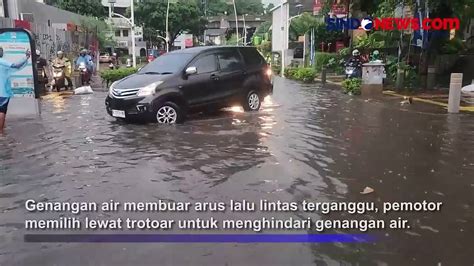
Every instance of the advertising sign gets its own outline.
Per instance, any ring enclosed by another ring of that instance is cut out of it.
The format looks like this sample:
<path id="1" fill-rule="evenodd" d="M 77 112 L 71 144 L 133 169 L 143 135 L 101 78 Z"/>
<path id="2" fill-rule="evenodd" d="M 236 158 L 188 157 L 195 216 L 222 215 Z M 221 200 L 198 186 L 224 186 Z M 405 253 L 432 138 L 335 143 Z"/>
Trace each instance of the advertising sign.
<path id="1" fill-rule="evenodd" d="M 31 36 L 27 31 L 20 29 L 0 29 L 0 81 L 4 87 L 3 94 L 13 94 L 9 106 L 9 115 L 34 115 L 39 114 L 39 107 L 38 94 L 36 89 L 36 70 L 32 63 L 32 57 L 27 57 L 27 53 L 30 54 L 34 49 L 34 45 Z"/>
<path id="2" fill-rule="evenodd" d="M 313 5 L 313 15 L 319 15 L 320 11 L 321 11 L 323 6 L 322 3 L 323 0 L 314 0 Z"/>

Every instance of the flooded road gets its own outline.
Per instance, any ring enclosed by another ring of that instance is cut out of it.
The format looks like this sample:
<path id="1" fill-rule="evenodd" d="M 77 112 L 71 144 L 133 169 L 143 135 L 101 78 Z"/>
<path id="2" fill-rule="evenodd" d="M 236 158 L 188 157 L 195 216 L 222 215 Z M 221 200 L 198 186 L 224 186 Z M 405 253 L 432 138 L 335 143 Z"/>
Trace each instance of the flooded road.
<path id="1" fill-rule="evenodd" d="M 416 103 L 403 107 L 397 99 L 379 101 L 350 97 L 330 88 L 321 88 L 317 85 L 303 85 L 278 78 L 273 96 L 267 100 L 259 113 L 244 113 L 238 108 L 229 109 L 214 116 L 194 116 L 180 126 L 135 125 L 119 123 L 106 114 L 104 106 L 105 93 L 83 96 L 62 97 L 51 95 L 43 99 L 43 114 L 40 120 L 21 121 L 10 118 L 7 123 L 7 136 L 0 139 L 0 265 L 295 265 L 439 265 L 473 265 L 472 249 L 474 230 L 474 116 L 470 114 L 449 115 L 435 107 Z M 442 213 L 404 214 L 412 222 L 409 230 L 375 232 L 378 238 L 374 243 L 354 244 L 40 244 L 23 242 L 25 211 L 24 202 L 28 199 L 58 201 L 106 201 L 110 199 L 125 201 L 149 201 L 160 199 L 175 201 L 225 201 L 231 199 L 257 201 L 261 199 L 288 201 L 443 201 Z M 359 194 L 367 185 L 376 191 L 368 196 Z"/>

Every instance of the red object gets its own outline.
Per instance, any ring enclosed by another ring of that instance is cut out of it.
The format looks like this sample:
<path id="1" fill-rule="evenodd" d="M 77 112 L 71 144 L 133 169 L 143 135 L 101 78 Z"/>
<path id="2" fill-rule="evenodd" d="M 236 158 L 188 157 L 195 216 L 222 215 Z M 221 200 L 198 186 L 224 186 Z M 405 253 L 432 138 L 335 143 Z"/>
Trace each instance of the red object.
<path id="1" fill-rule="evenodd" d="M 322 8 L 322 0 L 314 0 L 313 5 L 313 15 L 318 15 Z"/>
<path id="2" fill-rule="evenodd" d="M 336 52 L 337 52 L 342 49 L 344 48 L 344 43 L 341 41 L 336 41 Z"/>
<path id="3" fill-rule="evenodd" d="M 193 47 L 193 40 L 191 39 L 185 39 L 185 47 Z"/>
<path id="4" fill-rule="evenodd" d="M 335 15 L 347 15 L 348 13 L 348 12 L 347 8 L 345 4 L 333 4 L 331 10 Z"/>
<path id="5" fill-rule="evenodd" d="M 147 58 L 148 62 L 152 62 L 155 58 L 155 56 L 151 54 L 149 54 Z"/>
<path id="6" fill-rule="evenodd" d="M 31 25 L 29 21 L 20 20 L 16 20 L 15 19 L 14 24 L 16 28 L 21 28 L 26 29 L 31 31 Z"/>
<path id="7" fill-rule="evenodd" d="M 73 23 L 67 23 L 67 31 L 76 31 L 76 25 Z"/>

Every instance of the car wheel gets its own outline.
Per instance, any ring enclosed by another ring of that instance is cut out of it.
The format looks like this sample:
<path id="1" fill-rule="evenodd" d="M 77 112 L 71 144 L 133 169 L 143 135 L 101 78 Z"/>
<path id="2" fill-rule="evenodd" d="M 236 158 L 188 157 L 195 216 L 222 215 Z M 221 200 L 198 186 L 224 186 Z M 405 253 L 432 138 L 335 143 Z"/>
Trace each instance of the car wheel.
<path id="1" fill-rule="evenodd" d="M 155 109 L 155 118 L 158 124 L 173 124 L 180 123 L 184 120 L 184 116 L 181 108 L 176 104 L 172 102 L 165 102 L 161 104 L 158 104 L 156 108 Z"/>
<path id="2" fill-rule="evenodd" d="M 260 109 L 261 103 L 261 98 L 257 91 L 251 90 L 247 95 L 243 104 L 243 107 L 245 111 L 257 111 Z"/>

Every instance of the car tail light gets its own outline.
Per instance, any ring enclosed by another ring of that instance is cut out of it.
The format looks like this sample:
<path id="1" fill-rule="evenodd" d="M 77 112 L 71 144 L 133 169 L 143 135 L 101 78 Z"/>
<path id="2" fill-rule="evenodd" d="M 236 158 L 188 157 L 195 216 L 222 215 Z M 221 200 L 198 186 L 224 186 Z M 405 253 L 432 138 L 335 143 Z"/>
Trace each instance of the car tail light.
<path id="1" fill-rule="evenodd" d="M 272 76 L 272 72 L 271 68 L 267 68 L 265 71 L 265 74 L 268 75 L 266 76 L 270 78 Z"/>

